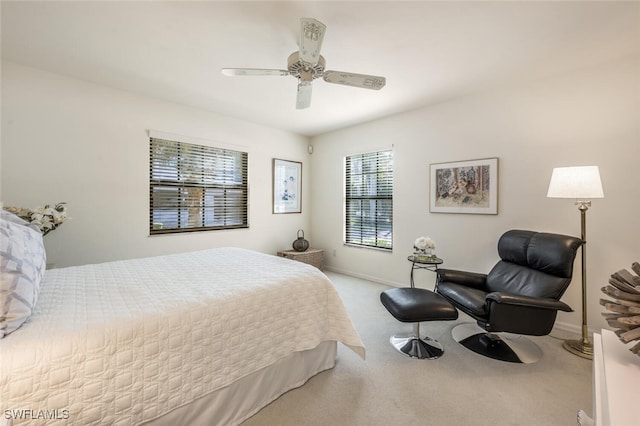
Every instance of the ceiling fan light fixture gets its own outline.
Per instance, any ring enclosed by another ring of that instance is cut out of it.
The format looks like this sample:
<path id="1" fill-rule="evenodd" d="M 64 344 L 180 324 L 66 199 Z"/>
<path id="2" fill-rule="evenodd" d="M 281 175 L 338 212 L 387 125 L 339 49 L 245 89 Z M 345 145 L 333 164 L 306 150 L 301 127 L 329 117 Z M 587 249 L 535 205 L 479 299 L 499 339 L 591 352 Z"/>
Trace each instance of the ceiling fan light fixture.
<path id="1" fill-rule="evenodd" d="M 323 74 L 325 66 L 325 59 L 320 55 L 316 64 L 314 65 L 308 63 L 301 60 L 299 56 L 299 52 L 293 52 L 288 59 L 288 68 L 289 74 L 295 77 L 300 77 L 302 73 L 307 73 L 311 74 L 313 79 L 321 77 Z"/>

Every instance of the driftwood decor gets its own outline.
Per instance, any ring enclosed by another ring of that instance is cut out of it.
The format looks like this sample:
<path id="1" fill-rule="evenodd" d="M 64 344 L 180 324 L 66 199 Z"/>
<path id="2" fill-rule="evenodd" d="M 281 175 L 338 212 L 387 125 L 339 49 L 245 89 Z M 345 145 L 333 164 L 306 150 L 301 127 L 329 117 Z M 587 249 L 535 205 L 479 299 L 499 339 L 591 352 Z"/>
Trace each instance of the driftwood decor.
<path id="1" fill-rule="evenodd" d="M 616 300 L 601 299 L 600 303 L 608 312 L 602 313 L 608 323 L 623 343 L 627 343 L 640 340 L 640 263 L 634 262 L 631 267 L 633 272 L 623 269 L 612 274 L 609 280 L 609 285 L 601 289 L 603 293 Z M 630 350 L 635 354 L 640 355 L 640 342 L 632 346 Z"/>

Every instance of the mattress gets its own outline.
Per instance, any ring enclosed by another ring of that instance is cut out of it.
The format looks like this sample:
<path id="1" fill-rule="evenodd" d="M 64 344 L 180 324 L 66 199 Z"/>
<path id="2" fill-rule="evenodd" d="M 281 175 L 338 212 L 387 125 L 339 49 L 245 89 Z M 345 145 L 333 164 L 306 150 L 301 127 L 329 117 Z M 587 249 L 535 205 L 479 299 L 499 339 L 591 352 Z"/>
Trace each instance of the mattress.
<path id="1" fill-rule="evenodd" d="M 300 262 L 238 248 L 221 248 L 194 252 L 50 270 L 46 272 L 34 314 L 20 329 L 0 341 L 0 407 L 5 418 L 11 409 L 15 424 L 27 423 L 24 418 L 40 417 L 34 424 L 51 424 L 42 417 L 56 418 L 67 424 L 97 425 L 101 424 L 130 425 L 150 421 L 259 371 L 296 352 L 311 350 L 326 341 L 342 342 L 364 358 L 364 346 L 331 282 L 318 268 Z"/>

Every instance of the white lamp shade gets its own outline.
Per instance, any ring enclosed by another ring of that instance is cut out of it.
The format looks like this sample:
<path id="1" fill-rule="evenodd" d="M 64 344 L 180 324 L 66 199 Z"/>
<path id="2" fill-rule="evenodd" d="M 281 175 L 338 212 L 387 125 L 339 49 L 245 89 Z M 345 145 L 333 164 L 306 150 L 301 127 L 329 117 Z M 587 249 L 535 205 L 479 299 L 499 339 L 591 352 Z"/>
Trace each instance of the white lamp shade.
<path id="1" fill-rule="evenodd" d="M 579 167 L 568 167 L 554 168 L 552 174 L 548 190 L 547 197 L 556 198 L 571 198 L 580 199 L 603 198 L 604 194 L 601 182 L 598 166 L 581 166 Z"/>

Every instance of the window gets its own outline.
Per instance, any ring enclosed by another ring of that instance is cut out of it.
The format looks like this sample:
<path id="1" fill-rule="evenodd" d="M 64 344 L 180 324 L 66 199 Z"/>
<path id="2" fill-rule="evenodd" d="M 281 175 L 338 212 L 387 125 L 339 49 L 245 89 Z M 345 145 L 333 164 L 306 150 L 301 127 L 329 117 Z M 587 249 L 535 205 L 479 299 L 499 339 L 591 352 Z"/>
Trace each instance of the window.
<path id="1" fill-rule="evenodd" d="M 391 150 L 347 156 L 345 162 L 346 179 L 345 236 L 345 242 L 348 244 L 392 250 L 393 188 L 393 154 Z"/>
<path id="2" fill-rule="evenodd" d="M 248 157 L 247 153 L 150 137 L 150 233 L 154 234 L 240 228 L 248 228 L 248 174 L 247 169 Z"/>

